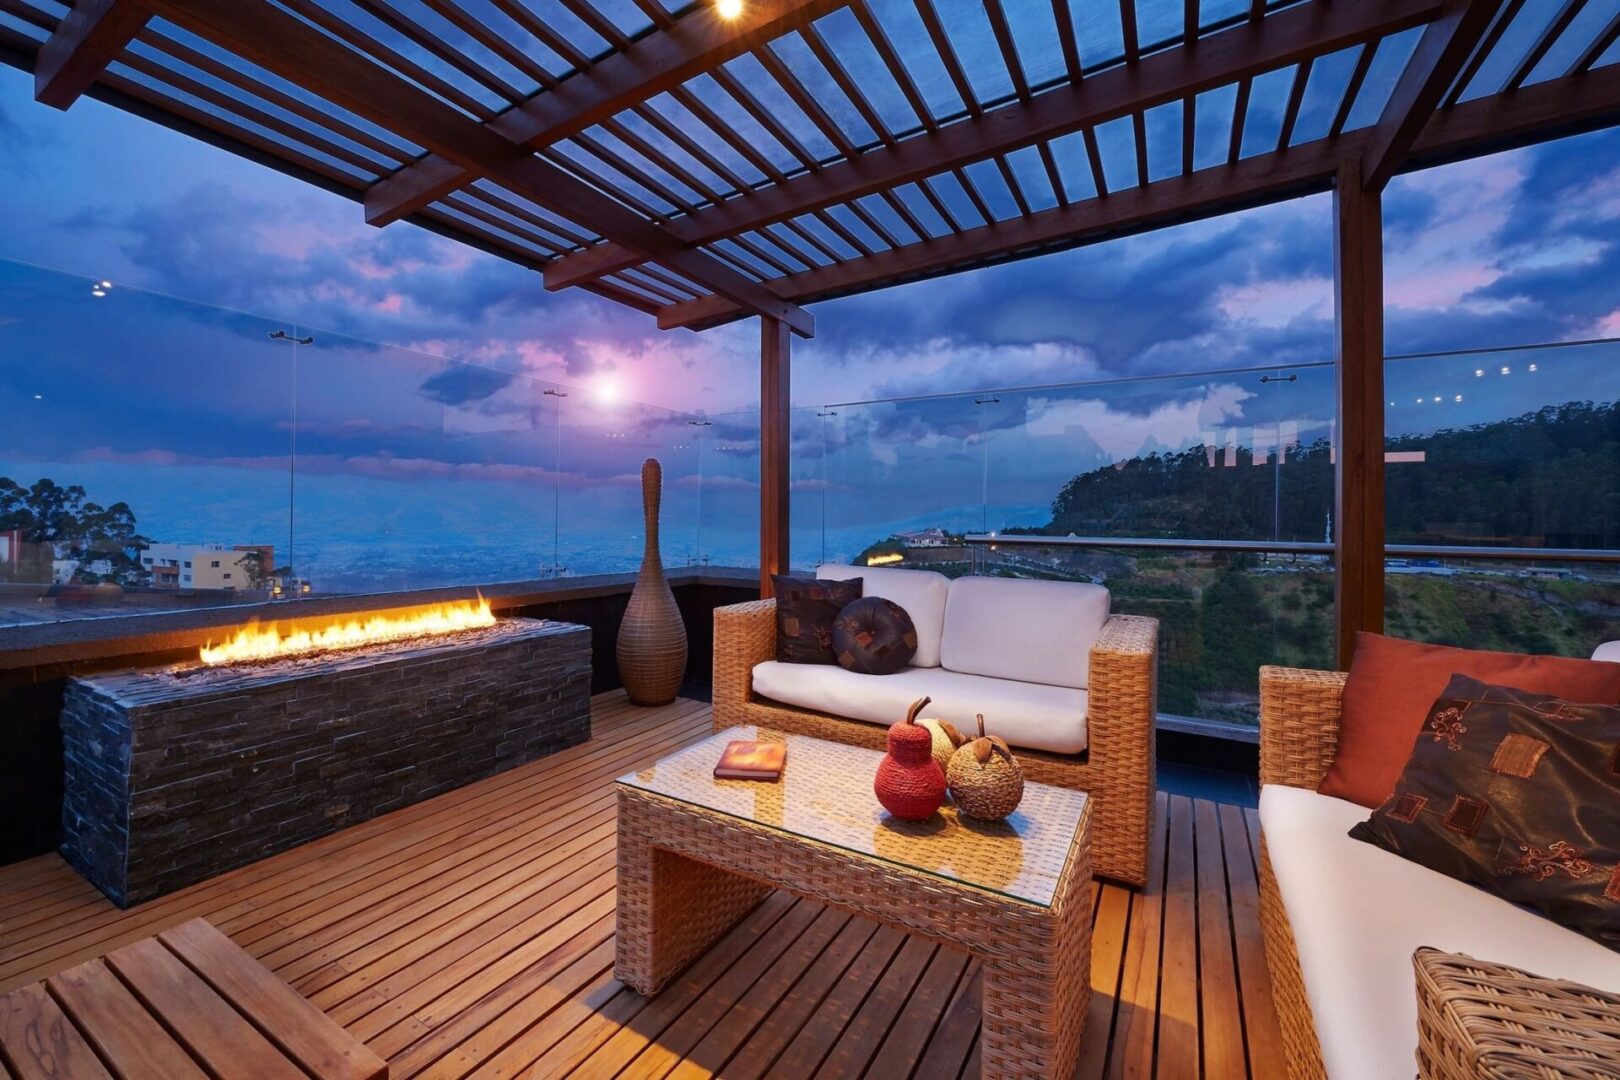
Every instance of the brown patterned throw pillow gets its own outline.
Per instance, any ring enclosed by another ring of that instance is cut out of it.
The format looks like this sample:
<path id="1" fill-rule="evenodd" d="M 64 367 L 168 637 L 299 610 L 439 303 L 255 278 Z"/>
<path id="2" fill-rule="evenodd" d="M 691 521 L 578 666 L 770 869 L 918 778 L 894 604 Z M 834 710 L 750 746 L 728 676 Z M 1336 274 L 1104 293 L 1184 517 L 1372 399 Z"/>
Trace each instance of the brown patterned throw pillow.
<path id="1" fill-rule="evenodd" d="M 863 579 L 829 580 L 775 574 L 772 578 L 776 597 L 776 659 L 785 663 L 832 664 L 836 662 L 833 647 L 833 623 L 843 608 L 863 595 Z"/>
<path id="2" fill-rule="evenodd" d="M 1555 697 L 1490 685 L 1458 674 L 1434 703 L 1393 794 L 1349 835 L 1538 911 L 1555 921 L 1615 949 L 1620 949 L 1620 706 L 1574 704 Z"/>
<path id="3" fill-rule="evenodd" d="M 835 659 L 840 666 L 857 673 L 876 675 L 894 674 L 904 670 L 915 656 L 919 639 L 913 621 L 901 606 L 887 599 L 874 596 L 856 600 L 842 609 L 834 623 L 833 638 Z"/>

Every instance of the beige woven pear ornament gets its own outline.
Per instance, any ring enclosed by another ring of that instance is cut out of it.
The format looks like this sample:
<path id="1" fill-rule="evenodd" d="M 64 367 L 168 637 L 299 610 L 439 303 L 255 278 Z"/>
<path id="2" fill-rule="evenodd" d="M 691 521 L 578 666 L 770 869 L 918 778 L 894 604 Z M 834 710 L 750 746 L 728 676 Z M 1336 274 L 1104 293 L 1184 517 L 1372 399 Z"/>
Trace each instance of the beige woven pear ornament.
<path id="1" fill-rule="evenodd" d="M 1003 819 L 1015 811 L 1022 800 L 1024 783 L 1021 767 L 1003 738 L 985 735 L 984 715 L 977 714 L 979 736 L 956 750 L 952 756 L 947 771 L 949 789 L 960 813 L 972 818 L 991 821 Z"/>
<path id="2" fill-rule="evenodd" d="M 948 770 L 951 759 L 957 748 L 968 740 L 949 722 L 931 718 L 925 718 L 918 721 L 919 725 L 928 730 L 932 738 L 932 754 L 943 772 Z"/>

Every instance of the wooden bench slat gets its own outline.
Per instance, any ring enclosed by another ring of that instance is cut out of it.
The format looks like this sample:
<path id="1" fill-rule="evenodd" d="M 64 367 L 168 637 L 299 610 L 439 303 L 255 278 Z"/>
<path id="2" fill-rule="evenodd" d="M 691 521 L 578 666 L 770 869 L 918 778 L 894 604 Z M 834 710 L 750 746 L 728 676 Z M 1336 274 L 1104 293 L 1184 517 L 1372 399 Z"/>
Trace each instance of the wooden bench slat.
<path id="1" fill-rule="evenodd" d="M 132 989 L 150 1011 L 215 1075 L 252 1077 L 256 1080 L 307 1080 L 307 1076 L 170 951 L 154 938 L 147 938 L 107 955 L 107 963 Z"/>
<path id="2" fill-rule="evenodd" d="M 104 1060 L 113 1064 L 123 1080 L 209 1080 L 206 1074 L 100 959 L 95 959 L 48 978 L 49 990 Z"/>
<path id="3" fill-rule="evenodd" d="M 22 1080 L 113 1080 L 93 1048 L 40 984 L 33 984 L 14 991 L 0 999 L 0 1046 Z"/>
<path id="4" fill-rule="evenodd" d="M 283 1052 L 321 1080 L 381 1080 L 387 1076 L 388 1066 L 382 1059 L 205 920 L 194 919 L 159 934 L 159 940 L 183 960 Z"/>

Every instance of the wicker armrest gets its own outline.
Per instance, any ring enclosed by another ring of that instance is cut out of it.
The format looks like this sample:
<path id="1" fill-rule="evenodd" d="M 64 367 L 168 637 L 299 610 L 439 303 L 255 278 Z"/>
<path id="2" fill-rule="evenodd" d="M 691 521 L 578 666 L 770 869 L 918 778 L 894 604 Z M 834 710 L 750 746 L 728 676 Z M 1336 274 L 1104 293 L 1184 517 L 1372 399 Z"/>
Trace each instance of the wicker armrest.
<path id="1" fill-rule="evenodd" d="M 1088 775 L 1086 785 L 1094 800 L 1093 857 L 1107 875 L 1141 886 L 1147 879 L 1147 856 L 1155 796 L 1155 730 L 1157 711 L 1158 620 L 1147 617 L 1112 615 L 1090 648 L 1086 710 Z"/>
<path id="2" fill-rule="evenodd" d="M 1533 1077 L 1609 1080 L 1620 1075 L 1620 996 L 1571 982 L 1539 977 L 1515 968 L 1425 947 L 1414 954 L 1418 1001 L 1419 1042 L 1418 1059 L 1421 1080 L 1503 1080 Z"/>
<path id="3" fill-rule="evenodd" d="M 1260 782 L 1315 789 L 1333 761 L 1337 747 L 1342 695 L 1346 677 L 1343 672 L 1264 666 L 1260 669 Z"/>
<path id="4" fill-rule="evenodd" d="M 750 700 L 752 670 L 757 664 L 774 658 L 776 651 L 775 599 L 768 599 L 715 608 L 713 614 L 713 711 L 716 730 L 744 722 L 739 710 Z"/>

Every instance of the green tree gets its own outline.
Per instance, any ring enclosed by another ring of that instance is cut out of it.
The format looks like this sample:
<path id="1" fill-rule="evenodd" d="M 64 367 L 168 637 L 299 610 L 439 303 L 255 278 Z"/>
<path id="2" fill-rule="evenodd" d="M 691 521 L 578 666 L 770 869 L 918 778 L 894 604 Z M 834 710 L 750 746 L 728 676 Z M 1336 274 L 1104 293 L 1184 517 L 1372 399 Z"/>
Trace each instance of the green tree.
<path id="1" fill-rule="evenodd" d="M 0 531 L 18 530 L 24 546 L 18 578 L 23 581 L 50 582 L 52 559 L 76 559 L 82 564 L 105 561 L 109 572 L 99 576 L 86 569 L 76 574 L 76 580 L 106 580 L 125 585 L 143 584 L 146 576 L 138 554 L 150 542 L 138 533 L 135 515 L 127 503 L 118 502 L 106 507 L 88 500 L 86 490 L 80 485 L 63 486 L 43 477 L 26 489 L 8 477 L 0 477 Z"/>

